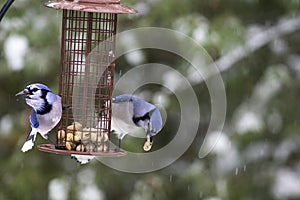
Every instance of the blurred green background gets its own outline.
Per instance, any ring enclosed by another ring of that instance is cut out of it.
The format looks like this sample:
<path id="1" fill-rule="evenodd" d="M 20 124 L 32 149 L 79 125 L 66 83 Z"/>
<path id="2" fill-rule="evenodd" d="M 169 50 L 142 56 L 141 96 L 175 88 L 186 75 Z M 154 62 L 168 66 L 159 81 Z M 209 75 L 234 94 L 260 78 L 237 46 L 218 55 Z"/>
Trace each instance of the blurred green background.
<path id="1" fill-rule="evenodd" d="M 200 199 L 211 200 L 228 199 L 232 200 L 267 199 L 300 199 L 300 113 L 299 108 L 300 92 L 300 0 L 283 1 L 279 0 L 192 0 L 188 1 L 154 0 L 149 1 L 125 0 L 121 2 L 140 11 L 135 15 L 118 15 L 118 32 L 131 29 L 150 26 L 168 28 L 186 34 L 202 45 L 219 67 L 225 84 L 227 99 L 227 114 L 224 128 L 217 144 L 210 154 L 202 159 L 198 159 L 198 153 L 207 129 L 210 117 L 210 96 L 204 83 L 193 84 L 201 110 L 201 118 L 197 136 L 188 150 L 176 161 L 168 167 L 154 172 L 142 174 L 133 174 L 116 171 L 96 161 L 82 166 L 68 156 L 40 152 L 36 148 L 24 154 L 20 150 L 29 130 L 28 116 L 31 109 L 21 100 L 17 101 L 15 94 L 30 83 L 39 82 L 45 83 L 56 92 L 58 88 L 60 45 L 61 12 L 43 7 L 44 1 L 28 0 L 16 0 L 0 24 L 0 177 L 0 199 L 125 199 Z M 116 78 L 136 65 L 152 62 L 162 63 L 183 70 L 182 61 L 165 52 L 155 53 L 146 50 L 139 53 L 142 58 L 136 62 L 125 55 L 116 61 Z M 165 108 L 168 115 L 167 124 L 159 135 L 156 148 L 161 147 L 170 141 L 177 129 L 180 112 L 176 98 L 170 96 L 169 103 Z M 124 146 L 126 150 L 139 151 L 143 141 L 125 137 Z M 155 86 L 140 87 L 140 92 L 155 93 L 159 88 Z M 46 143 L 39 135 L 35 145 Z M 208 138 L 215 142 L 216 133 L 211 133 Z"/>

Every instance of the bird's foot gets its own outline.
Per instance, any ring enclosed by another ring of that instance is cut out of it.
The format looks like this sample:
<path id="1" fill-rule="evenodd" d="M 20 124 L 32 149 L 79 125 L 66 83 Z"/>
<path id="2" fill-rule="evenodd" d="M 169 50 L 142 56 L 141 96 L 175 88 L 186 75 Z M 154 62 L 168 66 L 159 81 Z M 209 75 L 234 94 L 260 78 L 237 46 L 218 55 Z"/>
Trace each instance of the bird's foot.
<path id="1" fill-rule="evenodd" d="M 63 105 L 62 108 L 62 110 L 67 110 L 68 109 L 72 107 L 68 105 Z"/>
<path id="2" fill-rule="evenodd" d="M 115 148 L 115 152 L 120 152 L 121 146 L 121 139 L 119 139 L 118 142 L 118 146 L 119 147 Z"/>
<path id="3" fill-rule="evenodd" d="M 118 147 L 113 150 L 116 152 L 120 152 L 120 147 Z"/>
<path id="4" fill-rule="evenodd" d="M 49 137 L 47 139 L 51 144 L 56 145 Z"/>
<path id="5" fill-rule="evenodd" d="M 62 150 L 67 150 L 66 146 L 56 145 L 55 144 L 55 149 Z"/>

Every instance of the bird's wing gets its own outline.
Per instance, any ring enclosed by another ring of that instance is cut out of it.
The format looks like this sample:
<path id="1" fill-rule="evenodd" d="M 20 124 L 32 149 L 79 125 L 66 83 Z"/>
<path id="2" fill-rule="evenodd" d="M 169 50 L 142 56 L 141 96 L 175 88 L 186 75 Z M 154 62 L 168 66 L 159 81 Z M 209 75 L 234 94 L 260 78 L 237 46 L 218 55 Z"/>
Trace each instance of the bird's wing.
<path id="1" fill-rule="evenodd" d="M 157 107 L 137 97 L 128 94 L 125 94 L 117 96 L 111 100 L 115 104 L 116 104 L 124 102 L 132 102 L 133 106 L 133 117 L 142 117 L 144 116 L 148 113 L 152 111 Z"/>
<path id="2" fill-rule="evenodd" d="M 25 152 L 31 149 L 32 149 L 33 145 L 34 147 L 34 142 L 36 138 L 37 132 L 36 128 L 31 128 L 31 130 L 28 135 L 26 140 L 21 150 L 23 151 L 21 152 Z"/>
<path id="3" fill-rule="evenodd" d="M 133 112 L 134 116 L 132 117 L 142 117 L 148 114 L 148 113 L 150 114 L 154 109 L 155 111 L 156 106 L 136 97 L 132 97 L 133 107 Z"/>
<path id="4" fill-rule="evenodd" d="M 120 95 L 113 98 L 112 101 L 113 103 L 126 102 L 132 101 L 133 96 L 132 95 L 124 94 L 122 95 Z"/>
<path id="5" fill-rule="evenodd" d="M 34 143 L 37 133 L 37 129 L 35 129 L 39 127 L 39 123 L 37 119 L 36 113 L 34 109 L 32 109 L 30 116 L 30 121 L 31 129 L 23 146 L 21 150 L 24 152 L 28 151 L 28 150 L 32 149 L 33 145 L 34 147 Z"/>
<path id="6" fill-rule="evenodd" d="M 39 127 L 39 123 L 37 119 L 36 113 L 34 109 L 32 109 L 30 116 L 30 124 L 32 128 L 38 128 Z"/>
<path id="7" fill-rule="evenodd" d="M 159 132 L 162 128 L 162 118 L 160 112 L 158 108 L 155 108 L 150 114 L 150 129 L 151 133 L 155 133 L 155 134 Z"/>

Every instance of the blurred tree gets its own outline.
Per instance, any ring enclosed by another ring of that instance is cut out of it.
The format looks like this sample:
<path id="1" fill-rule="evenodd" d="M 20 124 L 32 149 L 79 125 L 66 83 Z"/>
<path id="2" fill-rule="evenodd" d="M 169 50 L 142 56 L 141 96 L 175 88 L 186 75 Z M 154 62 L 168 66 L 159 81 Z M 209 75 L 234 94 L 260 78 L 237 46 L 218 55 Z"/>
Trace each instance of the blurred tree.
<path id="1" fill-rule="evenodd" d="M 300 144 L 299 102 L 300 64 L 300 20 L 299 16 L 300 0 L 282 1 L 245 0 L 177 1 L 164 0 L 146 1 L 125 0 L 121 2 L 138 9 L 139 15 L 119 15 L 118 32 L 135 28 L 151 26 L 168 28 L 182 32 L 202 45 L 216 63 L 222 73 L 227 95 L 227 117 L 221 137 L 217 141 L 214 134 L 209 133 L 207 138 L 217 142 L 215 147 L 209 155 L 202 159 L 198 159 L 198 152 L 209 124 L 211 111 L 210 96 L 204 83 L 199 80 L 193 87 L 197 95 L 201 112 L 201 118 L 198 134 L 192 145 L 179 160 L 162 170 L 143 174 L 131 174 L 119 172 L 95 161 L 82 167 L 69 157 L 39 152 L 36 148 L 28 153 L 21 153 L 20 149 L 29 130 L 28 123 L 29 109 L 21 99 L 17 101 L 14 94 L 30 82 L 44 82 L 56 92 L 58 88 L 60 33 L 61 12 L 45 8 L 42 2 L 29 0 L 15 2 L 0 24 L 0 117 L 0 199 L 84 199 L 239 199 L 300 199 L 300 193 Z M 157 141 L 157 149 L 162 147 L 172 140 L 180 122 L 180 109 L 175 95 L 168 95 L 167 123 Z M 184 74 L 187 62 L 167 52 L 152 50 L 141 50 L 142 60 L 139 64 L 156 62 L 171 66 Z M 117 60 L 116 75 L 117 79 L 136 65 L 125 55 Z M 139 93 L 149 93 L 150 98 L 156 92 L 168 93 L 163 87 L 150 85 L 139 89 Z M 131 151 L 140 151 L 141 140 L 124 139 L 124 147 Z M 38 136 L 36 144 L 45 142 Z"/>

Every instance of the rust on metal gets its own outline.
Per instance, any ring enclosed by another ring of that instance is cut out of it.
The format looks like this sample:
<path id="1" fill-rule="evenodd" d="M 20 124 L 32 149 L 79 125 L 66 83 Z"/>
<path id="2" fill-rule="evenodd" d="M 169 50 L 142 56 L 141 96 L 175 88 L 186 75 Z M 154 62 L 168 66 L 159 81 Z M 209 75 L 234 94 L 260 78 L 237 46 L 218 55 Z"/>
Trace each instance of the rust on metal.
<path id="1" fill-rule="evenodd" d="M 61 0 L 53 0 L 48 2 L 47 3 L 46 1 L 45 6 L 50 8 L 59 9 L 72 10 L 89 12 L 98 13 L 105 13 L 126 14 L 134 14 L 138 12 L 134 9 L 120 3 L 120 1 L 116 0 L 105 0 L 107 1 L 101 0 L 79 0 L 75 1 Z"/>
<path id="2" fill-rule="evenodd" d="M 63 111 L 61 120 L 56 129 L 56 145 L 45 144 L 37 147 L 42 151 L 63 154 L 96 155 L 94 156 L 121 156 L 126 154 L 123 150 L 116 151 L 110 144 L 112 104 L 112 96 L 114 79 L 116 35 L 117 30 L 117 14 L 134 13 L 137 12 L 133 9 L 121 4 L 119 0 L 52 0 L 44 4 L 48 7 L 58 9 L 62 9 L 62 21 L 61 52 L 59 86 L 59 96 L 61 96 L 64 107 L 68 108 Z"/>
<path id="3" fill-rule="evenodd" d="M 119 150 L 111 149 L 110 151 L 106 152 L 83 152 L 73 151 L 57 149 L 55 147 L 53 144 L 41 144 L 43 145 L 38 145 L 37 148 L 41 151 L 50 153 L 63 154 L 68 154 L 84 155 L 101 156 L 113 156 L 117 157 L 124 156 L 127 154 L 125 151 L 121 150 L 117 149 Z"/>
<path id="4" fill-rule="evenodd" d="M 96 13 L 68 10 L 63 10 L 61 50 L 60 83 L 59 95 L 62 97 L 62 103 L 72 109 L 64 110 L 57 132 L 57 145 L 66 146 L 69 151 L 74 150 L 81 144 L 86 151 L 101 153 L 108 151 L 109 147 L 108 143 L 110 138 L 111 122 L 111 102 L 112 96 L 115 61 L 115 41 L 117 18 L 117 14 L 109 13 Z"/>
<path id="5" fill-rule="evenodd" d="M 78 2 L 93 3 L 100 4 L 98 3 L 105 4 L 114 4 L 112 3 L 120 4 L 120 0 L 78 0 Z M 68 0 L 70 1 L 72 0 Z"/>

